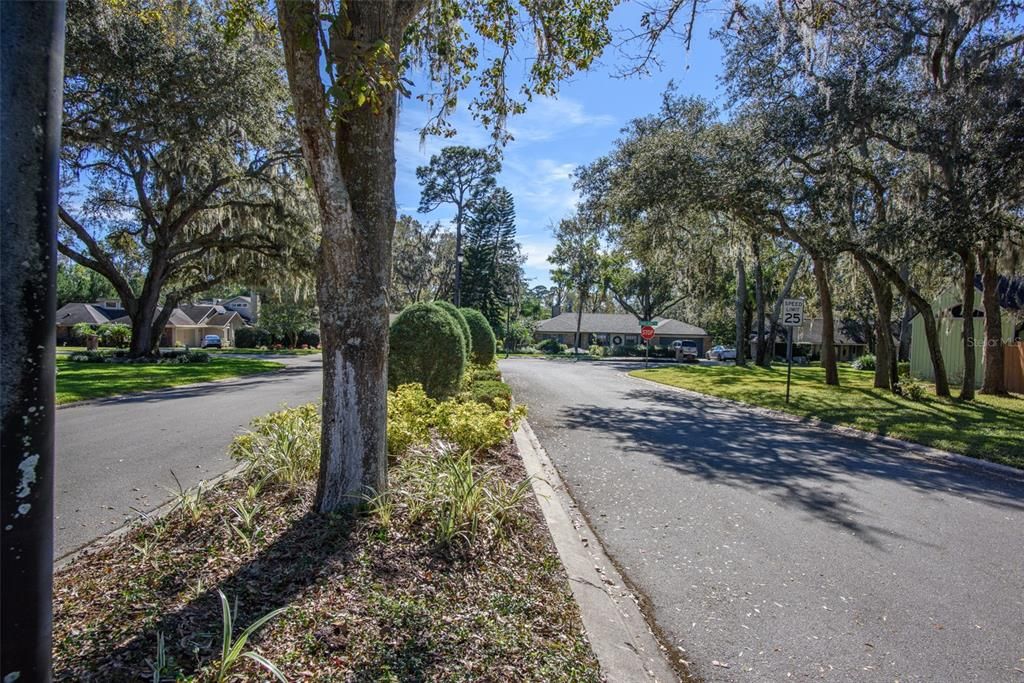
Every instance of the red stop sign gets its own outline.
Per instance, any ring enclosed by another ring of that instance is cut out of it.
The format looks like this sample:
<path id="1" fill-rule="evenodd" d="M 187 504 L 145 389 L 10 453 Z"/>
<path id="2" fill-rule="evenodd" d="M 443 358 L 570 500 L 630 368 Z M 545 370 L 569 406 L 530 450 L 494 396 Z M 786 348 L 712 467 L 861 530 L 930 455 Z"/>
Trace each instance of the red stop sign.
<path id="1" fill-rule="evenodd" d="M 643 326 L 640 333 L 642 338 L 646 341 L 651 340 L 655 335 L 655 330 L 653 326 Z"/>

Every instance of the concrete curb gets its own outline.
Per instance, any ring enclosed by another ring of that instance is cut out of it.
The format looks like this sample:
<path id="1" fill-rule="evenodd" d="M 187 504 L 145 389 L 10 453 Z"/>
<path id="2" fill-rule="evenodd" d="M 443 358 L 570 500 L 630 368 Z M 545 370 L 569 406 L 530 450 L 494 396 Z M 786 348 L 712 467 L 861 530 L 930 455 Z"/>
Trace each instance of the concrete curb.
<path id="1" fill-rule="evenodd" d="M 129 522 L 106 534 L 94 539 L 54 560 L 54 573 L 65 569 L 78 558 L 98 551 L 116 542 L 132 530 L 144 525 L 151 524 L 173 511 L 176 507 L 176 501 L 172 499 L 161 504 L 152 510 L 141 514 L 139 519 Z M 204 480 L 192 487 L 185 490 L 192 491 L 201 486 L 209 488 L 240 475 L 246 470 L 247 463 L 240 463 L 229 470 L 210 479 Z"/>
<path id="2" fill-rule="evenodd" d="M 638 606 L 637 602 L 585 519 L 577 512 L 558 473 L 528 423 L 524 419 L 514 437 L 534 492 L 565 570 L 591 644 L 606 680 L 611 682 L 636 683 L 646 680 L 664 682 L 680 680 Z"/>
<path id="3" fill-rule="evenodd" d="M 774 409 L 745 403 L 735 400 L 698 392 L 631 375 L 627 372 L 622 374 L 628 379 L 653 385 L 726 406 L 737 407 L 765 416 L 783 419 L 864 440 L 904 448 L 900 456 L 936 462 L 945 465 L 956 465 L 983 471 L 987 473 L 1024 481 L 1024 471 L 1013 467 L 939 449 L 889 436 L 877 434 L 852 427 L 831 423 L 812 417 L 803 417 Z"/>

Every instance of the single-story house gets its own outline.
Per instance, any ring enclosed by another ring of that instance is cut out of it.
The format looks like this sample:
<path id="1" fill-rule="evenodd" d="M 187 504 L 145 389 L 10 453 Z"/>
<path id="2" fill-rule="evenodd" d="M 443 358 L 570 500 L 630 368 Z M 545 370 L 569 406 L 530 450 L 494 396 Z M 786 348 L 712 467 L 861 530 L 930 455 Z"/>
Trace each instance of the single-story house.
<path id="1" fill-rule="evenodd" d="M 958 287 L 948 287 L 931 302 L 931 307 L 935 315 L 940 349 L 949 379 L 952 384 L 958 384 L 962 381 L 964 370 L 964 360 L 962 335 L 964 324 L 962 293 Z M 1007 344 L 1024 339 L 1024 277 L 1013 277 L 1001 276 L 999 285 L 1001 316 L 1001 334 L 1003 341 Z M 929 381 L 934 381 L 934 374 L 922 317 L 917 314 L 913 319 L 911 329 L 910 369 L 912 376 Z M 980 276 L 974 281 L 977 292 L 973 314 L 974 337 L 976 346 L 975 361 L 975 377 L 977 386 L 981 386 L 983 378 L 984 321 L 985 315 L 981 300 L 982 285 Z"/>
<path id="2" fill-rule="evenodd" d="M 804 319 L 803 325 L 793 329 L 793 355 L 812 359 L 820 359 L 822 346 L 823 318 Z M 850 361 L 867 352 L 868 348 L 866 340 L 857 337 L 845 329 L 841 322 L 836 322 L 833 338 L 837 361 Z M 788 328 L 780 325 L 777 329 L 777 334 L 773 349 L 773 357 L 786 358 Z M 756 333 L 751 336 L 749 349 L 750 357 L 756 357 Z M 770 334 L 770 323 L 765 321 L 765 334 Z"/>
<path id="3" fill-rule="evenodd" d="M 183 304 L 172 311 L 159 344 L 165 347 L 179 346 L 201 346 L 203 336 L 215 334 L 220 336 L 224 345 L 229 346 L 234 345 L 235 331 L 246 324 L 239 314 L 220 305 L 197 305 Z M 83 322 L 96 325 L 107 323 L 131 324 L 130 318 L 117 300 L 107 300 L 94 303 L 69 303 L 59 309 L 56 315 L 56 335 L 58 344 L 76 342 L 72 329 L 76 324 Z"/>
<path id="4" fill-rule="evenodd" d="M 602 346 L 634 346 L 641 342 L 639 321 L 632 314 L 613 314 L 583 313 L 580 328 L 580 348 L 586 348 L 594 344 Z M 674 319 L 656 317 L 655 335 L 651 342 L 655 346 L 669 346 L 677 340 L 688 340 L 696 342 L 699 357 L 711 346 L 711 338 L 704 329 Z M 577 312 L 566 312 L 537 324 L 534 334 L 535 340 L 553 339 L 562 344 L 572 346 L 577 326 Z"/>

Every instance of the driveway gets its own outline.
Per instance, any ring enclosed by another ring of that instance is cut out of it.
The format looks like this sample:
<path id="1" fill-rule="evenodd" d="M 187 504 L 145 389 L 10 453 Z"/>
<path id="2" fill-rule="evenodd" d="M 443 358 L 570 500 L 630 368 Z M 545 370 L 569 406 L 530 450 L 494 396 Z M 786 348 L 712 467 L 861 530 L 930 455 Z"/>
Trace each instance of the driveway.
<path id="1" fill-rule="evenodd" d="M 255 417 L 278 409 L 285 403 L 292 406 L 320 399 L 322 362 L 320 355 L 273 358 L 287 365 L 285 370 L 231 380 L 162 390 L 59 408 L 56 419 L 56 464 L 55 557 L 59 558 L 172 499 L 167 489 L 177 489 L 172 471 L 186 488 L 225 472 L 236 464 L 225 453 L 230 442 Z"/>
<path id="2" fill-rule="evenodd" d="M 623 374 L 638 365 L 515 359 L 500 363 L 517 399 L 529 405 L 529 421 L 593 528 L 635 589 L 647 599 L 655 623 L 693 673 L 706 681 L 1024 681 L 1024 481 L 903 456 L 899 447 L 775 418 L 705 398 L 696 398 Z"/>

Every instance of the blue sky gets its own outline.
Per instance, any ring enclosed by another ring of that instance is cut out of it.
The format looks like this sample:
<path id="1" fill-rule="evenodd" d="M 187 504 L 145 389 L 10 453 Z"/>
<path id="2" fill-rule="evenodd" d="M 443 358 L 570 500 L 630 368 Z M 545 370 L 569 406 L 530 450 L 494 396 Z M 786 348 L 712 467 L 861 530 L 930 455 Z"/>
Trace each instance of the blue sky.
<path id="1" fill-rule="evenodd" d="M 722 91 L 716 79 L 721 71 L 722 47 L 707 34 L 721 23 L 721 15 L 708 14 L 697 27 L 691 49 L 687 54 L 681 38 L 668 38 L 659 50 L 664 67 L 648 76 L 615 77 L 629 61 L 620 50 L 609 46 L 597 67 L 563 84 L 556 99 L 534 99 L 526 114 L 510 120 L 508 126 L 515 139 L 506 146 L 499 182 L 511 191 L 516 202 L 518 238 L 526 256 L 525 272 L 532 284 L 550 284 L 547 257 L 553 245 L 552 224 L 572 212 L 576 201 L 571 175 L 574 169 L 608 152 L 623 126 L 631 119 L 656 111 L 666 85 L 674 79 L 680 93 L 718 99 Z M 397 163 L 396 193 L 399 213 L 411 214 L 424 221 L 450 221 L 453 214 L 446 206 L 426 215 L 418 215 L 419 189 L 414 170 L 446 145 L 486 146 L 490 141 L 489 134 L 460 107 L 453 120 L 459 134 L 451 139 L 429 138 L 421 145 L 418 130 L 428 118 L 425 107 L 410 99 L 402 104 L 396 149 Z M 612 28 L 636 27 L 640 12 L 636 3 L 626 2 L 613 13 Z M 520 48 L 518 68 L 524 71 L 528 45 Z"/>

